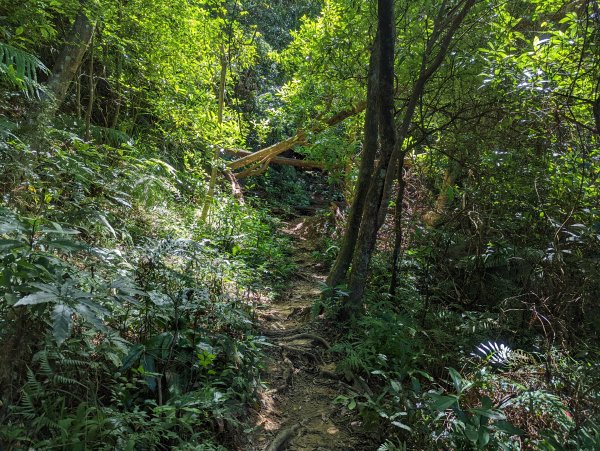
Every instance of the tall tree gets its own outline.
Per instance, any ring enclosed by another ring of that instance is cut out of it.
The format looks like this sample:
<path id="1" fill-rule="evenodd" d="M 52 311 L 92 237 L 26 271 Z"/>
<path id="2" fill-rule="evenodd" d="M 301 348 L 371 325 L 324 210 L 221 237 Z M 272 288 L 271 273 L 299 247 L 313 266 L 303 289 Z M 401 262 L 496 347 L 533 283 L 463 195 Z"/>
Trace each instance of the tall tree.
<path id="1" fill-rule="evenodd" d="M 41 109 L 41 113 L 45 115 L 52 115 L 58 109 L 65 99 L 69 87 L 75 75 L 92 40 L 95 26 L 89 18 L 85 10 L 85 0 L 81 0 L 80 8 L 70 31 L 53 67 L 51 76 L 48 80 L 46 87 L 46 92 Z"/>
<path id="2" fill-rule="evenodd" d="M 405 144 L 419 100 L 422 96 L 427 82 L 440 67 L 448 52 L 454 36 L 476 0 L 463 0 L 453 5 L 444 0 L 439 7 L 432 31 L 422 55 L 419 74 L 413 85 L 409 99 L 403 112 L 397 132 L 394 127 L 393 116 L 394 42 L 393 2 L 381 0 L 378 4 L 378 25 L 380 38 L 378 87 L 375 101 L 378 107 L 379 162 L 370 177 L 368 189 L 364 203 L 356 242 L 352 251 L 351 272 L 347 280 L 350 294 L 341 316 L 348 318 L 360 311 L 370 262 L 375 247 L 378 231 L 386 216 L 393 183 L 397 175 L 402 173 L 401 169 L 406 151 Z M 329 279 L 330 285 L 337 285 L 350 269 L 348 250 L 339 255 Z M 356 236 L 356 224 L 351 224 L 354 230 L 346 229 L 345 238 Z"/>

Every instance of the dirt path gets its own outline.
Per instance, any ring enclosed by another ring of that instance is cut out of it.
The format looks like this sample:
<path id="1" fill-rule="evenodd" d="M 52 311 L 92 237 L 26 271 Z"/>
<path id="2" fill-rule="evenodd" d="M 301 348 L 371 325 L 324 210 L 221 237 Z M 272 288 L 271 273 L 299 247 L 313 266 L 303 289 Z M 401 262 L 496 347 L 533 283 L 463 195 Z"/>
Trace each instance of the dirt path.
<path id="1" fill-rule="evenodd" d="M 248 450 L 255 451 L 293 450 L 297 451 L 356 450 L 375 449 L 366 444 L 359 431 L 360 423 L 354 413 L 333 402 L 336 397 L 348 391 L 348 387 L 334 374 L 335 364 L 328 350 L 330 340 L 321 319 L 311 320 L 310 310 L 313 302 L 320 294 L 320 288 L 326 277 L 326 268 L 315 262 L 309 240 L 304 238 L 305 218 L 300 218 L 290 222 L 284 232 L 292 236 L 296 243 L 294 257 L 298 268 L 285 294 L 278 299 L 260 309 L 258 315 L 261 330 L 273 345 L 271 349 L 269 366 L 264 377 L 268 389 L 262 393 L 260 407 L 255 419 L 257 431 L 249 437 Z"/>

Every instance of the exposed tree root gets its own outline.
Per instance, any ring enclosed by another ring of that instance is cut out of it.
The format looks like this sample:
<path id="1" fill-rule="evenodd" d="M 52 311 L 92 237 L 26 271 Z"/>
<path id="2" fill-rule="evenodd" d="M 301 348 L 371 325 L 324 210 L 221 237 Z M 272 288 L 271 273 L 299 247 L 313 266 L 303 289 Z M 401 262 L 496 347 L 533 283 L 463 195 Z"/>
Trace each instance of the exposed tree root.
<path id="1" fill-rule="evenodd" d="M 309 357 L 313 360 L 319 363 L 323 364 L 323 360 L 322 360 L 321 356 L 316 353 L 297 347 L 287 345 L 283 344 L 278 344 L 278 345 L 281 349 L 289 351 L 298 354 L 304 355 Z"/>
<path id="2" fill-rule="evenodd" d="M 301 278 L 310 282 L 312 282 L 314 283 L 313 277 L 310 275 L 305 274 L 301 272 L 298 272 L 296 275 Z"/>
<path id="3" fill-rule="evenodd" d="M 308 333 L 302 333 L 290 336 L 286 336 L 281 339 L 285 340 L 308 339 L 319 342 L 320 343 L 328 350 L 331 348 L 330 344 L 323 338 L 314 334 Z"/>
<path id="4" fill-rule="evenodd" d="M 272 330 L 268 330 L 262 331 L 262 335 L 269 337 L 283 337 L 300 332 L 300 328 L 295 328 L 294 329 Z"/>
<path id="5" fill-rule="evenodd" d="M 266 313 L 259 313 L 259 317 L 265 320 L 270 321 L 281 321 L 284 319 L 278 316 Z"/>
<path id="6" fill-rule="evenodd" d="M 276 390 L 279 392 L 281 392 L 288 388 L 287 387 L 291 385 L 292 381 L 292 377 L 294 372 L 294 368 L 293 364 L 286 354 L 283 352 L 283 363 L 285 364 L 285 368 L 283 374 L 283 382 Z"/>
<path id="7" fill-rule="evenodd" d="M 280 431 L 273 440 L 270 445 L 265 448 L 265 451 L 278 451 L 282 450 L 289 440 L 291 440 L 302 427 L 302 423 L 297 423 L 293 425 Z"/>
<path id="8" fill-rule="evenodd" d="M 319 372 L 319 375 L 324 378 L 340 381 L 340 379 L 341 375 L 337 373 L 330 371 L 321 369 Z"/>

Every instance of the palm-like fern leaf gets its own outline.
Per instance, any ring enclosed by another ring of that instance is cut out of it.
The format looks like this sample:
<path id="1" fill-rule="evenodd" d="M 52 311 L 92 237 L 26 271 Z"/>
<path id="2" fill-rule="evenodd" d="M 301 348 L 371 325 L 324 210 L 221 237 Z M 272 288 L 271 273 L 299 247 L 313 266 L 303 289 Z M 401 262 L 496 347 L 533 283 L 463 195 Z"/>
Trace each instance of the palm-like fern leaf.
<path id="1" fill-rule="evenodd" d="M 44 73 L 49 73 L 48 68 L 35 56 L 25 51 L 5 43 L 0 42 L 0 78 L 5 80 L 21 89 L 29 96 L 39 95 L 41 88 L 37 80 L 37 72 L 38 70 Z"/>
<path id="2" fill-rule="evenodd" d="M 513 352 L 511 348 L 501 343 L 491 342 L 483 343 L 476 347 L 476 351 L 472 355 L 476 356 L 493 364 L 498 365 L 506 365 L 511 360 L 511 356 Z"/>
<path id="3" fill-rule="evenodd" d="M 490 341 L 489 342 L 478 345 L 475 352 L 470 354 L 490 363 L 491 364 L 497 366 L 536 364 L 537 362 L 533 356 L 525 351 L 517 349 L 515 350 L 504 344 Z"/>

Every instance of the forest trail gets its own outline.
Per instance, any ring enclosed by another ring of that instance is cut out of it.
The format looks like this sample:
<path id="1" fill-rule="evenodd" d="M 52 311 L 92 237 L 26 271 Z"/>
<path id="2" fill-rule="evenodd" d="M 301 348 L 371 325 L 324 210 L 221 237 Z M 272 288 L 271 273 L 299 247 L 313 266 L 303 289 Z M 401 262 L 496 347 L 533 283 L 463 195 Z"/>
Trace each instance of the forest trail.
<path id="1" fill-rule="evenodd" d="M 261 394 L 260 403 L 255 418 L 256 432 L 251 435 L 248 449 L 254 451 L 273 451 L 277 450 L 312 451 L 374 449 L 363 447 L 364 442 L 357 428 L 360 424 L 352 412 L 333 402 L 336 397 L 347 392 L 347 386 L 335 374 L 335 363 L 329 352 L 329 338 L 322 320 L 318 318 L 311 320 L 311 307 L 313 302 L 321 293 L 320 288 L 326 277 L 327 267 L 315 261 L 313 243 L 305 237 L 310 217 L 301 217 L 288 222 L 283 232 L 291 236 L 295 243 L 293 256 L 297 269 L 285 293 L 277 299 L 259 308 L 258 318 L 261 331 L 273 346 L 269 350 L 269 359 L 264 378 L 267 389 Z"/>

